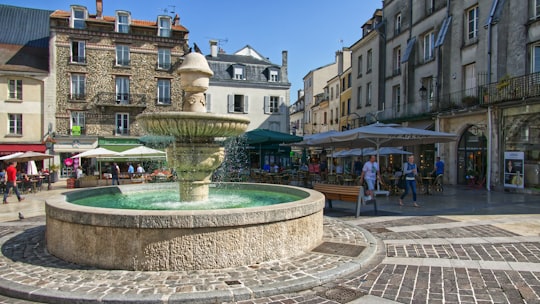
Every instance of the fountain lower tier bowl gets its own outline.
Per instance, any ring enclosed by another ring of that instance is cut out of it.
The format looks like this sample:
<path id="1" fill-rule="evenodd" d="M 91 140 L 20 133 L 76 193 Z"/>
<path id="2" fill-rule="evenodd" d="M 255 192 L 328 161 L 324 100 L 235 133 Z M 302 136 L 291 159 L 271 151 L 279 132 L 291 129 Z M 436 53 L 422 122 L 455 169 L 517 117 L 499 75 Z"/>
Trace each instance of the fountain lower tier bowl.
<path id="1" fill-rule="evenodd" d="M 173 136 L 179 139 L 188 139 L 191 141 L 195 141 L 208 138 L 237 136 L 245 132 L 249 124 L 249 119 L 240 116 L 208 113 L 192 112 L 163 112 L 161 113 L 144 113 L 137 116 L 137 120 L 145 130 L 152 134 Z"/>
<path id="2" fill-rule="evenodd" d="M 206 210 L 136 210 L 89 207 L 68 203 L 73 199 L 103 194 L 107 192 L 115 193 L 119 191 L 128 195 L 136 195 L 142 191 L 174 191 L 175 183 L 130 185 L 77 190 L 53 197 L 46 202 L 46 230 L 47 248 L 50 253 L 66 261 L 102 269 L 116 269 L 146 271 L 171 271 L 213 269 L 250 265 L 270 260 L 295 256 L 310 250 L 322 241 L 324 197 L 321 193 L 308 189 L 286 186 L 244 183 L 220 184 L 215 187 L 237 187 L 248 190 L 266 190 L 270 192 L 290 193 L 302 198 L 296 201 L 260 207 Z"/>

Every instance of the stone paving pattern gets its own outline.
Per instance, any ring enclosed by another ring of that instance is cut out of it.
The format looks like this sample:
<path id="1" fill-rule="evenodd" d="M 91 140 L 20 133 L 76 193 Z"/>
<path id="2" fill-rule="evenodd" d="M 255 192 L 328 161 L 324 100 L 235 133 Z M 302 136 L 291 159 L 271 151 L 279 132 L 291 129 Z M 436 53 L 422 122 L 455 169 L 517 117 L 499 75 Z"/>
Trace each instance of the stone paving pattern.
<path id="1" fill-rule="evenodd" d="M 366 246 L 367 250 L 376 247 L 375 254 L 359 259 L 336 254 L 309 253 L 293 259 L 274 261 L 232 269 L 162 273 L 95 270 L 66 263 L 48 255 L 44 247 L 44 218 L 41 214 L 17 222 L 15 209 L 0 209 L 0 238 L 2 254 L 0 258 L 0 283 L 7 279 L 41 288 L 46 287 L 61 293 L 68 292 L 77 296 L 83 302 L 85 294 L 102 293 L 101 302 L 123 303 L 122 294 L 139 303 L 286 303 L 532 303 L 540 303 L 540 196 L 527 194 L 505 193 L 490 194 L 483 191 L 473 191 L 457 187 L 445 187 L 445 193 L 431 196 L 420 196 L 422 208 L 398 207 L 395 197 L 377 197 L 380 215 L 366 214 L 357 219 L 351 216 L 354 212 L 353 204 L 334 202 L 334 209 L 325 211 L 324 241 Z M 35 303 L 13 298 L 16 294 L 0 288 L 0 303 Z M 325 278 L 319 283 L 295 290 L 303 279 L 316 277 L 323 273 Z M 197 291 L 215 292 L 215 298 L 197 298 Z M 39 194 L 19 206 L 39 203 Z M 237 296 L 234 301 L 229 297 L 221 297 L 220 292 L 230 292 Z M 169 295 L 156 299 L 155 294 Z M 60 298 L 65 304 L 74 302 Z M 255 287 L 265 286 L 266 290 L 259 290 Z"/>

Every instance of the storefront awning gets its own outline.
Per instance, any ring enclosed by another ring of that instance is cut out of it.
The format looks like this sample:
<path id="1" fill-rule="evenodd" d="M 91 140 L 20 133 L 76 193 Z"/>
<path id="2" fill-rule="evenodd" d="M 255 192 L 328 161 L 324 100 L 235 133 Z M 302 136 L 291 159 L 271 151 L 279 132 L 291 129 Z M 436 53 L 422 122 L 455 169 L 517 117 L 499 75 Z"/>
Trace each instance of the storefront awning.
<path id="1" fill-rule="evenodd" d="M 100 147 L 116 152 L 122 152 L 142 145 L 138 144 L 112 144 L 110 145 L 100 145 Z"/>
<path id="2" fill-rule="evenodd" d="M 0 144 L 0 155 L 8 155 L 17 152 L 22 152 L 31 151 L 44 153 L 46 150 L 46 148 L 44 144 Z"/>

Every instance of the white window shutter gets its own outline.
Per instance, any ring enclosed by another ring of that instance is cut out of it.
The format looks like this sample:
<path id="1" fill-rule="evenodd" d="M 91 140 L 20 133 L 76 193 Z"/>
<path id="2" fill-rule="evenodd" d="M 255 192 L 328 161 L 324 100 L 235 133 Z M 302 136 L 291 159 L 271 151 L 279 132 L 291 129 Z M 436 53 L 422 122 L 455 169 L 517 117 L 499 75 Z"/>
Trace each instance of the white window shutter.
<path id="1" fill-rule="evenodd" d="M 265 114 L 269 114 L 270 112 L 270 97 L 268 96 L 264 96 L 264 112 Z"/>
<path id="2" fill-rule="evenodd" d="M 228 95 L 227 99 L 228 101 L 228 111 L 229 113 L 233 113 L 234 111 L 234 95 Z"/>
<path id="3" fill-rule="evenodd" d="M 248 96 L 244 96 L 244 113 L 248 113 Z"/>
<path id="4" fill-rule="evenodd" d="M 206 94 L 206 111 L 207 113 L 211 112 L 211 94 Z"/>
<path id="5" fill-rule="evenodd" d="M 284 102 L 284 98 L 285 97 L 281 96 L 279 98 L 279 106 L 278 104 L 279 112 L 280 114 L 284 114 L 284 109 L 286 109 Z"/>

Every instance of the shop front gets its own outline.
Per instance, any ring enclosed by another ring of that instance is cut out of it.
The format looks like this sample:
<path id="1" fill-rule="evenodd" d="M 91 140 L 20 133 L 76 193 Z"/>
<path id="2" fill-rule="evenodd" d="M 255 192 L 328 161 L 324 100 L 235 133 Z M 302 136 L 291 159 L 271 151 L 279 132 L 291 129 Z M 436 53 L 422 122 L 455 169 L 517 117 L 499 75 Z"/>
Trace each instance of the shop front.
<path id="1" fill-rule="evenodd" d="M 55 156 L 54 160 L 54 164 L 58 165 L 60 169 L 60 177 L 66 178 L 72 176 L 77 167 L 81 166 L 88 171 L 91 171 L 91 160 L 82 160 L 82 163 L 78 164 L 78 159 L 72 159 L 72 156 L 97 147 L 98 141 L 97 137 L 55 137 L 54 152 Z"/>
<path id="2" fill-rule="evenodd" d="M 523 167 L 516 169 L 516 175 L 519 170 L 520 177 L 516 180 L 523 179 L 525 188 L 540 188 L 540 182 L 540 103 L 533 105 L 525 105 L 504 109 L 502 112 L 502 127 L 503 137 L 502 147 L 507 156 L 520 151 L 523 158 Z M 505 163 L 501 164 L 501 168 L 508 168 L 508 158 Z M 508 178 L 508 174 L 501 176 L 501 179 Z M 504 185 L 515 184 L 512 182 L 508 182 Z M 505 158 L 499 161 L 504 162 Z M 513 163 L 520 163 L 515 161 Z"/>

